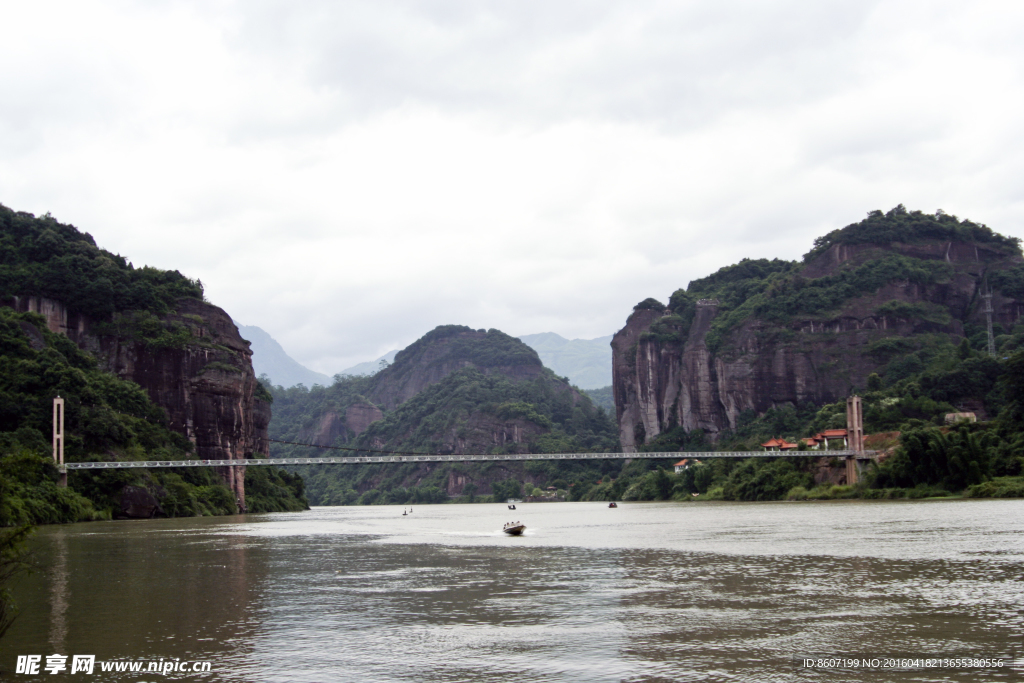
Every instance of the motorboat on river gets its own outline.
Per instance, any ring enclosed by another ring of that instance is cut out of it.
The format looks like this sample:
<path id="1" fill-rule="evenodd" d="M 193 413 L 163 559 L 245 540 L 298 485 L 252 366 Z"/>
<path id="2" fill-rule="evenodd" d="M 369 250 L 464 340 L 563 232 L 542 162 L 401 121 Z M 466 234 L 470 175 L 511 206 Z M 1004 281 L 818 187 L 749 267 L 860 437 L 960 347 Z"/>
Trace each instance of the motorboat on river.
<path id="1" fill-rule="evenodd" d="M 614 502 L 610 502 L 608 506 L 610 508 L 616 508 L 618 507 L 617 503 L 613 501 Z"/>
<path id="2" fill-rule="evenodd" d="M 520 522 L 509 522 L 504 525 L 503 530 L 506 534 L 513 535 L 522 535 L 526 528 L 525 525 Z"/>

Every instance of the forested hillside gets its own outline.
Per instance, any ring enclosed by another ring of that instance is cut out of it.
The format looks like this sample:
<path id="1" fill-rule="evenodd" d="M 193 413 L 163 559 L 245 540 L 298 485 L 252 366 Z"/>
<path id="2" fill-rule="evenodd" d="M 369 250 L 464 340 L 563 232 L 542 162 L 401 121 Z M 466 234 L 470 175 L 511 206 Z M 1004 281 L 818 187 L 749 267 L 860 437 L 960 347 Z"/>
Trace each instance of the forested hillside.
<path id="1" fill-rule="evenodd" d="M 439 327 L 396 355 L 395 363 L 371 377 L 343 377 L 329 388 L 272 388 L 275 409 L 271 438 L 305 443 L 430 453 L 514 453 L 618 450 L 611 416 L 541 364 L 535 350 L 497 330 L 482 331 L 453 325 Z M 505 482 L 511 479 L 520 485 L 565 487 L 578 469 L 599 478 L 604 465 L 569 467 L 562 463 L 534 462 L 454 465 L 352 466 L 304 470 L 310 500 L 315 504 L 439 501 L 460 496 L 493 495 L 506 497 Z M 311 449 L 274 443 L 271 453 L 275 456 L 309 456 Z"/>
<path id="2" fill-rule="evenodd" d="M 193 443 L 169 423 L 167 413 L 138 384 L 111 373 L 111 349 L 142 348 L 134 357 L 145 358 L 147 352 L 178 352 L 201 341 L 195 336 L 208 327 L 208 321 L 175 313 L 187 301 L 202 305 L 202 284 L 173 271 L 133 267 L 125 258 L 98 248 L 91 236 L 47 216 L 37 217 L 0 206 L 0 357 L 0 525 L 86 520 L 120 515 L 131 502 L 150 505 L 150 512 L 170 515 L 223 514 L 236 512 L 236 495 L 212 470 L 195 468 L 152 472 L 134 469 L 87 473 L 71 472 L 67 489 L 58 488 L 50 444 L 53 397 L 65 398 L 66 461 L 184 459 L 196 456 Z M 301 505 L 301 481 L 284 472 L 252 472 L 250 509 L 288 509 Z M 207 367 L 208 380 L 218 373 L 228 378 L 240 371 L 222 360 Z M 231 359 L 235 357 L 207 343 L 212 357 Z M 14 310 L 26 306 L 40 306 L 48 315 Z"/>

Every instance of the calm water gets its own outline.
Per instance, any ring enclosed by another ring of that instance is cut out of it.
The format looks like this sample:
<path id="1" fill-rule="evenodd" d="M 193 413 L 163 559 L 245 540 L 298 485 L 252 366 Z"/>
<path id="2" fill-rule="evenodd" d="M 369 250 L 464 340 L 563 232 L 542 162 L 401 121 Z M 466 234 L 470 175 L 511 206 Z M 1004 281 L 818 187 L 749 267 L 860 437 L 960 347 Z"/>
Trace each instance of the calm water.
<path id="1" fill-rule="evenodd" d="M 1024 644 L 1024 501 L 827 502 L 823 503 L 663 504 L 521 504 L 515 513 L 501 505 L 421 506 L 404 518 L 401 507 L 318 508 L 308 512 L 226 518 L 95 523 L 41 529 L 33 543 L 39 571 L 16 586 L 23 615 L 0 646 L 0 677 L 11 680 L 156 681 L 179 680 L 296 682 L 363 681 L 759 681 L 1022 680 L 1014 671 L 818 672 L 794 668 L 793 656 L 930 654 L 986 656 L 1020 654 Z M 16 654 L 95 654 L 98 660 L 182 659 L 211 661 L 212 673 L 204 675 L 109 674 L 20 676 L 13 674 Z M 499 527 L 512 519 L 528 524 L 525 537 L 505 537 Z"/>

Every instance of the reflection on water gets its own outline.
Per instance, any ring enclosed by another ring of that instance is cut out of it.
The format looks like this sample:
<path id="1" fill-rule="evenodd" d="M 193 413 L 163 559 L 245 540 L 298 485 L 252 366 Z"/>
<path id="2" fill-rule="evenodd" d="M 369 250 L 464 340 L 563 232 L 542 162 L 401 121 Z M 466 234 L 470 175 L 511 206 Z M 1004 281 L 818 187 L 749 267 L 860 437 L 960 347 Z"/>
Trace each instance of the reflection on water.
<path id="1" fill-rule="evenodd" d="M 406 518 L 399 508 L 320 508 L 306 513 L 211 519 L 97 523 L 42 529 L 34 545 L 45 569 L 19 585 L 17 594 L 26 611 L 5 642 L 0 668 L 10 671 L 16 654 L 96 654 L 98 659 L 210 659 L 214 673 L 196 680 L 255 681 L 585 681 L 980 680 L 971 672 L 812 672 L 793 669 L 792 657 L 807 654 L 939 654 L 1004 655 L 1021 648 L 1024 622 L 1019 605 L 1024 579 L 1024 501 L 948 501 L 799 504 L 624 504 L 614 511 L 599 504 L 523 504 L 516 514 L 529 528 L 523 538 L 501 535 L 504 506 L 419 506 Z M 1013 680 L 1009 670 L 983 680 Z"/>
<path id="2" fill-rule="evenodd" d="M 67 625 L 66 614 L 69 602 L 68 587 L 68 567 L 66 531 L 60 527 L 52 536 L 53 559 L 50 570 L 50 605 L 51 609 L 50 622 L 49 643 L 53 652 L 63 652 L 66 648 Z"/>

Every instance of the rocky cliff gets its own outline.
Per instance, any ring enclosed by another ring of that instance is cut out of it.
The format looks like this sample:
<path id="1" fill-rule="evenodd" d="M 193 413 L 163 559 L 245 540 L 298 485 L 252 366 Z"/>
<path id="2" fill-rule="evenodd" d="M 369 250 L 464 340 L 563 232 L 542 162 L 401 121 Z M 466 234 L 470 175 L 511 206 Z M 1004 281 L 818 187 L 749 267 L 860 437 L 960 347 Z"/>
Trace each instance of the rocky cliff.
<path id="1" fill-rule="evenodd" d="M 231 319 L 222 309 L 197 299 L 185 298 L 178 300 L 174 310 L 158 320 L 148 317 L 140 319 L 136 312 L 114 315 L 112 321 L 96 322 L 84 315 L 71 311 L 61 302 L 44 297 L 9 297 L 0 303 L 20 311 L 34 312 L 43 315 L 50 330 L 68 336 L 81 348 L 91 352 L 105 369 L 142 387 L 153 402 L 166 411 L 171 429 L 185 436 L 194 444 L 199 459 L 243 459 L 257 454 L 268 455 L 267 430 L 271 415 L 270 405 L 253 372 L 249 343 L 241 338 Z M 234 493 L 241 507 L 245 506 L 244 467 L 221 468 L 221 477 Z"/>
<path id="2" fill-rule="evenodd" d="M 940 214 L 930 216 L 897 208 L 885 215 L 874 211 L 867 220 L 821 238 L 802 264 L 777 261 L 747 261 L 728 267 L 673 294 L 668 306 L 650 299 L 639 304 L 613 340 L 613 385 L 619 433 L 624 450 L 633 451 L 668 429 L 705 430 L 713 440 L 724 430 L 735 429 L 742 413 L 761 413 L 775 406 L 833 402 L 867 385 L 870 373 L 884 373 L 891 359 L 890 350 L 910 340 L 944 337 L 955 342 L 986 324 L 983 293 L 992 290 L 993 323 L 1009 330 L 1024 312 L 1020 287 L 1022 261 L 1018 242 L 971 223 Z"/>

